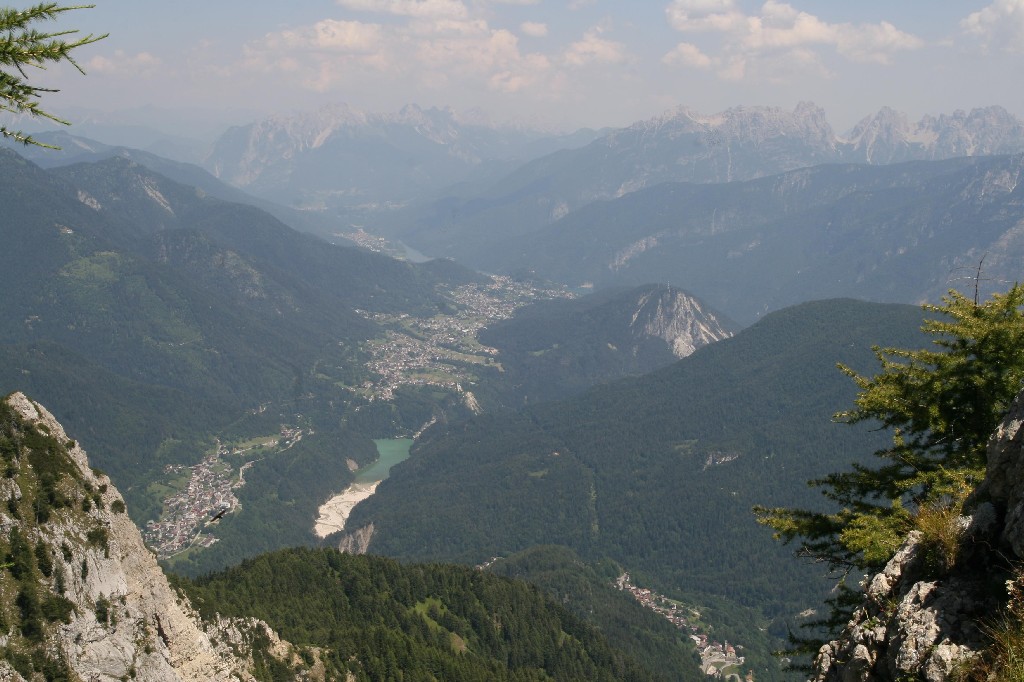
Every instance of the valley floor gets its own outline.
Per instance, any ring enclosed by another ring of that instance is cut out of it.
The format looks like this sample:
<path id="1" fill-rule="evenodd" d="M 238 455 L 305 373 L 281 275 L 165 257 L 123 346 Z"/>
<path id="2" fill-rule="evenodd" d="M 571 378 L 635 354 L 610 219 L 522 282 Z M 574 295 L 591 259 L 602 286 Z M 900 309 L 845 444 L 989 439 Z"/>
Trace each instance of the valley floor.
<path id="1" fill-rule="evenodd" d="M 318 537 L 324 538 L 332 533 L 344 530 L 345 524 L 352 510 L 358 503 L 374 494 L 380 481 L 365 483 L 354 483 L 341 493 L 324 503 L 319 509 L 319 516 L 315 524 L 314 531 Z"/>

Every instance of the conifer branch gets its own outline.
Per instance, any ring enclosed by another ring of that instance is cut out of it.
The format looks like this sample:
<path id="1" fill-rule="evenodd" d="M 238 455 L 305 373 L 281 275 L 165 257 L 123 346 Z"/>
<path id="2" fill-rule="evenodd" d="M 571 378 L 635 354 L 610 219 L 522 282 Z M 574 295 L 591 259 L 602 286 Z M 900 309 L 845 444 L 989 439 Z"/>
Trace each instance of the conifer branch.
<path id="1" fill-rule="evenodd" d="M 30 82 L 27 70 L 33 68 L 45 70 L 48 64 L 66 62 L 84 75 L 84 70 L 71 54 L 77 49 L 106 38 L 108 34 L 99 35 L 89 34 L 69 40 L 68 36 L 77 36 L 79 30 L 69 29 L 46 32 L 34 27 L 38 22 L 55 20 L 68 11 L 91 8 L 95 5 L 82 5 L 62 6 L 54 2 L 44 2 L 21 10 L 8 7 L 0 8 L 0 110 L 19 116 L 25 115 L 49 120 L 62 125 L 71 125 L 68 121 L 40 108 L 40 99 L 44 94 L 57 92 L 57 89 L 44 87 Z M 51 147 L 36 141 L 29 135 L 0 125 L 0 138 L 7 138 L 20 143 Z"/>

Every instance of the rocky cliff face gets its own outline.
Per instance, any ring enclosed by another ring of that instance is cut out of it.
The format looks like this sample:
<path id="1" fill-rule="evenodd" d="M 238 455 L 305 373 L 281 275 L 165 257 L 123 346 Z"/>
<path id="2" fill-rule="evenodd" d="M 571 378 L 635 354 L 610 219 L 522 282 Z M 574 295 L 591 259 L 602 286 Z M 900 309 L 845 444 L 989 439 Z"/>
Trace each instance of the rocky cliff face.
<path id="1" fill-rule="evenodd" d="M 633 314 L 630 327 L 635 339 L 656 338 L 662 339 L 669 347 L 675 357 L 680 358 L 690 355 L 698 348 L 732 336 L 730 332 L 718 317 L 698 300 L 678 289 L 658 287 L 643 295 L 637 303 L 637 308 Z"/>
<path id="2" fill-rule="evenodd" d="M 914 530 L 884 570 L 866 582 L 865 599 L 839 638 L 820 648 L 811 682 L 899 682 L 905 680 L 948 682 L 960 665 L 977 655 L 986 645 L 985 628 L 994 624 L 998 615 L 1006 609 L 1009 567 L 1024 556 L 1024 434 L 1024 392 L 1020 393 L 989 443 L 986 479 L 972 497 L 975 503 L 971 517 L 959 517 L 962 534 L 959 553 L 953 569 L 945 573 L 928 566 L 927 550 L 920 532 Z"/>
<path id="3" fill-rule="evenodd" d="M 973 109 L 969 112 L 957 111 L 950 115 L 926 116 L 916 123 L 910 123 L 905 114 L 884 106 L 876 115 L 864 118 L 837 146 L 843 159 L 859 163 L 884 164 L 913 160 L 933 160 L 965 156 L 978 156 L 1016 153 L 1024 149 L 1024 123 L 1000 106 Z"/>
<path id="4" fill-rule="evenodd" d="M 106 476 L 92 470 L 81 447 L 71 441 L 53 415 L 18 392 L 0 404 L 0 445 L 6 476 L 0 480 L 0 497 L 7 501 L 0 514 L 0 543 L 6 551 L 0 583 L 0 679 L 34 679 L 32 671 L 51 677 L 57 672 L 72 673 L 84 680 L 140 680 L 145 681 L 254 679 L 254 655 L 274 655 L 290 662 L 295 652 L 263 623 L 252 619 L 203 623 L 189 605 L 171 586 L 125 511 L 123 499 Z"/>
<path id="5" fill-rule="evenodd" d="M 606 149 L 599 177 L 586 189 L 593 198 L 610 198 L 662 182 L 716 183 L 757 178 L 825 163 L 849 162 L 880 165 L 913 160 L 928 160 L 1015 153 L 1024 150 L 1024 123 L 999 106 L 924 117 L 912 124 L 904 113 L 886 107 L 865 118 L 846 135 L 836 134 L 828 123 L 825 111 L 812 103 L 802 102 L 791 111 L 775 107 L 741 106 L 706 116 L 683 106 L 661 115 L 612 132 L 591 145 Z M 580 173 L 596 173 L 593 169 L 579 168 Z"/>
<path id="6" fill-rule="evenodd" d="M 227 182 L 276 201 L 306 207 L 323 208 L 336 205 L 358 206 L 380 202 L 399 202 L 470 178 L 487 161 L 519 158 L 535 144 L 540 154 L 553 145 L 542 141 L 550 136 L 540 131 L 492 125 L 476 116 L 459 114 L 450 109 L 428 108 L 409 105 L 394 113 L 369 113 L 338 103 L 312 112 L 274 116 L 249 125 L 231 128 L 218 139 L 203 165 L 213 174 Z"/>
<path id="7" fill-rule="evenodd" d="M 824 110 L 811 103 L 802 102 L 792 112 L 776 107 L 749 106 L 735 107 L 709 116 L 682 107 L 611 133 L 592 144 L 596 147 L 607 147 L 609 155 L 619 167 L 610 172 L 608 180 L 620 181 L 619 187 L 605 186 L 603 196 L 619 195 L 661 182 L 680 181 L 704 183 L 743 180 L 833 161 L 837 158 L 837 138 L 827 122 Z"/>

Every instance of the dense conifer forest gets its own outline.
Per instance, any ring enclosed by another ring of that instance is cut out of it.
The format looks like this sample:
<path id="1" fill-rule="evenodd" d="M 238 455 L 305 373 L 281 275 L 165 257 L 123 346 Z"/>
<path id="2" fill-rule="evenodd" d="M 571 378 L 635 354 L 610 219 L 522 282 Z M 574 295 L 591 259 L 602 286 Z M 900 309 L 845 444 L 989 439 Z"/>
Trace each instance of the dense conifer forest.
<path id="1" fill-rule="evenodd" d="M 539 681 L 543 680 L 646 681 L 680 679 L 651 672 L 622 650 L 611 647 L 598 631 L 556 604 L 536 588 L 469 567 L 437 564 L 404 565 L 381 557 L 345 555 L 333 550 L 293 549 L 271 553 L 195 581 L 179 580 L 178 584 L 205 615 L 251 616 L 263 619 L 294 644 L 321 649 L 320 657 L 335 674 L 351 673 L 358 680 Z"/>

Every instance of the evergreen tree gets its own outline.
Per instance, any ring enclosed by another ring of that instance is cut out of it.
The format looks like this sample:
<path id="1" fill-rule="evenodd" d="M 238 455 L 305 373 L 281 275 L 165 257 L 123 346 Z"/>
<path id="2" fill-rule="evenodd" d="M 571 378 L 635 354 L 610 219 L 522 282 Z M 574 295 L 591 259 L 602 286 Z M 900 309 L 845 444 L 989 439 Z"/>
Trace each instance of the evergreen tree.
<path id="1" fill-rule="evenodd" d="M 33 26 L 42 21 L 55 19 L 61 14 L 71 10 L 89 8 L 94 5 L 61 6 L 50 2 L 35 5 L 21 10 L 8 7 L 0 8 L 0 110 L 19 115 L 25 114 L 48 119 L 66 125 L 70 123 L 40 108 L 39 100 L 44 93 L 57 91 L 31 83 L 26 72 L 27 68 L 45 69 L 47 64 L 53 62 L 68 62 L 84 75 L 83 70 L 71 55 L 74 50 L 107 37 L 90 34 L 70 40 L 65 39 L 78 33 L 75 29 L 48 32 L 38 30 Z M 27 135 L 0 125 L 0 137 L 10 138 L 23 143 L 45 146 Z"/>
<path id="2" fill-rule="evenodd" d="M 840 364 L 839 369 L 855 381 L 860 390 L 852 409 L 835 414 L 835 420 L 846 423 L 873 421 L 892 431 L 892 444 L 874 453 L 882 462 L 876 466 L 856 464 L 852 469 L 812 481 L 839 510 L 827 512 L 790 508 L 754 508 L 760 522 L 773 528 L 777 538 L 787 542 L 799 539 L 798 554 L 829 565 L 845 574 L 852 569 L 876 570 L 886 563 L 923 514 L 939 509 L 958 514 L 965 499 L 984 476 L 987 441 L 1024 383 L 1024 287 L 1016 285 L 983 303 L 952 290 L 941 305 L 924 305 L 926 311 L 940 316 L 926 321 L 921 330 L 934 337 L 934 348 L 915 350 L 874 348 L 882 370 L 873 377 L 863 376 Z M 842 605 L 850 600 L 839 597 L 828 625 L 844 624 Z"/>

